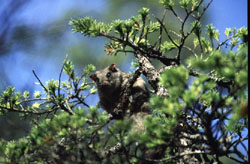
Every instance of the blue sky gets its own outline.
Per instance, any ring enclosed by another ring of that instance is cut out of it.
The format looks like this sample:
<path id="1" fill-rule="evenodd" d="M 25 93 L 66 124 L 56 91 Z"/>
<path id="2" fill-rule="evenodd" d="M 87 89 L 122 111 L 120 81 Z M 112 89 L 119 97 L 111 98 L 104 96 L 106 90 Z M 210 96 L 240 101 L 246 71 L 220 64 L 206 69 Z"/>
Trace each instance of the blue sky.
<path id="1" fill-rule="evenodd" d="M 248 18 L 247 15 L 247 0 L 214 0 L 209 9 L 208 8 L 209 16 L 210 16 L 209 21 L 220 31 L 221 35 L 221 37 L 225 38 L 226 37 L 221 34 L 224 34 L 224 30 L 229 27 L 233 28 L 234 27 L 239 28 L 245 26 L 243 27 L 247 27 L 248 24 L 247 23 Z"/>

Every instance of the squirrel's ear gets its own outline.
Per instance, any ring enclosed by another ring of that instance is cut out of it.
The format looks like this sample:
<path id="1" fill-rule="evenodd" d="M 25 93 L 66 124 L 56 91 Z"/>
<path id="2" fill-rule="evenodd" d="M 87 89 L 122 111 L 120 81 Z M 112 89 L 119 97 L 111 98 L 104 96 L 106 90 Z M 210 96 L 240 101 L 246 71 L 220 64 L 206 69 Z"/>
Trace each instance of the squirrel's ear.
<path id="1" fill-rule="evenodd" d="M 115 64 L 111 64 L 109 67 L 109 70 L 113 71 L 111 72 L 116 72 L 117 71 L 116 66 Z"/>
<path id="2" fill-rule="evenodd" d="M 92 80 L 96 81 L 97 77 L 96 74 L 92 74 L 89 76 Z"/>

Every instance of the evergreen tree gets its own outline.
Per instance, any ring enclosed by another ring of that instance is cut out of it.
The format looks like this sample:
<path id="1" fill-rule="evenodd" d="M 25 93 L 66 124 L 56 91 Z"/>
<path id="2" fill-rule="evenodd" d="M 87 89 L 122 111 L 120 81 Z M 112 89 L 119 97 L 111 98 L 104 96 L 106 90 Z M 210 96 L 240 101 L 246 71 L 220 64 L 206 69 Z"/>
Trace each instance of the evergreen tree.
<path id="1" fill-rule="evenodd" d="M 17 112 L 24 118 L 28 116 L 33 118 L 33 127 L 28 135 L 15 141 L 0 141 L 0 162 L 5 163 L 151 163 L 221 163 L 226 159 L 240 163 L 248 163 L 248 149 L 244 142 L 248 140 L 248 44 L 247 40 L 248 34 L 248 28 L 233 29 L 227 28 L 224 33 L 227 39 L 220 42 L 220 33 L 210 24 L 203 27 L 201 21 L 204 14 L 212 2 L 212 0 L 206 3 L 202 0 L 181 0 L 177 2 L 172 0 L 160 0 L 160 4 L 165 9 L 161 18 L 151 15 L 149 8 L 142 8 L 137 15 L 127 20 L 115 20 L 111 23 L 97 22 L 94 18 L 88 17 L 70 20 L 74 32 L 79 32 L 85 36 L 98 37 L 106 37 L 110 42 L 105 45 L 107 55 L 134 55 L 135 60 L 131 65 L 137 70 L 131 73 L 135 78 L 142 73 L 152 88 L 150 102 L 152 114 L 144 120 L 145 131 L 141 132 L 133 131 L 132 123 L 125 119 L 115 120 L 105 111 L 101 112 L 99 106 L 90 106 L 85 100 L 98 91 L 89 79 L 89 74 L 95 70 L 95 66 L 90 64 L 83 69 L 82 74 L 78 76 L 74 70 L 74 64 L 65 57 L 58 80 L 51 80 L 45 84 L 40 80 L 38 75 L 32 71 L 43 91 L 36 91 L 33 95 L 27 91 L 21 93 L 15 91 L 14 87 L 9 87 L 0 94 L 0 114 L 4 115 L 9 112 Z M 166 13 L 172 13 L 180 25 L 179 29 L 171 30 L 166 25 L 167 17 Z M 179 15 L 175 7 L 181 7 L 186 15 Z M 62 81 L 62 73 L 68 75 L 68 80 Z"/>

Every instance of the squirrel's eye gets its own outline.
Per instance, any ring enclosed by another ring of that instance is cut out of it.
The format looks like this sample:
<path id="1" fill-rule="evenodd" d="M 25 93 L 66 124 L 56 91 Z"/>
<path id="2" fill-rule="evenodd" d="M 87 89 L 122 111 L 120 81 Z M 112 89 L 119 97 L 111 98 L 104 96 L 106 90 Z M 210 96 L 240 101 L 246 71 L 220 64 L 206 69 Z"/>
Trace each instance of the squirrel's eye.
<path id="1" fill-rule="evenodd" d="M 111 74 L 109 71 L 106 75 L 107 79 L 108 78 L 112 75 Z"/>

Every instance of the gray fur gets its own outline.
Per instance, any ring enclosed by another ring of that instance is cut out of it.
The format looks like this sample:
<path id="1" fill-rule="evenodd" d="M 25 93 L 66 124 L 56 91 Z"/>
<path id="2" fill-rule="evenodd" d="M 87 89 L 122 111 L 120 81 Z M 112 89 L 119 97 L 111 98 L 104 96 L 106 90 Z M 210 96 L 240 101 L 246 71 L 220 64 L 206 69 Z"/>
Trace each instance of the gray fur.
<path id="1" fill-rule="evenodd" d="M 130 75 L 129 74 L 122 71 L 113 64 L 110 66 L 98 71 L 97 70 L 95 74 L 90 75 L 90 76 L 95 82 L 98 90 L 98 94 L 100 99 L 100 103 L 101 107 L 109 113 L 113 113 L 117 105 L 121 99 L 122 97 L 122 92 L 125 86 L 128 81 Z M 132 113 L 144 111 L 145 112 L 149 112 L 149 108 L 147 104 L 149 96 L 149 93 L 147 88 L 143 79 L 139 77 L 135 82 L 132 87 L 132 97 L 129 97 L 130 101 L 128 105 L 128 109 L 126 109 L 126 112 Z"/>

